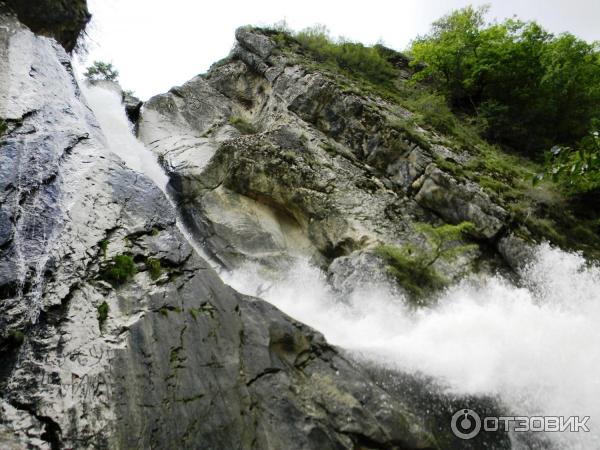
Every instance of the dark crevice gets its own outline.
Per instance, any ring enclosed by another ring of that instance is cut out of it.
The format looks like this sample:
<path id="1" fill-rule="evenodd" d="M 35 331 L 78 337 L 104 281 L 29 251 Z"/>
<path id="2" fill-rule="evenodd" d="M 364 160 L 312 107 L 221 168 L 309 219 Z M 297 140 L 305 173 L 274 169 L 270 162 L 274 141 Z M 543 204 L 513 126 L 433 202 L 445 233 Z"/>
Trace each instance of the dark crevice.
<path id="1" fill-rule="evenodd" d="M 50 417 L 37 414 L 34 410 L 33 406 L 24 404 L 14 401 L 8 401 L 15 408 L 19 410 L 24 411 L 34 417 L 44 425 L 44 431 L 40 437 L 50 445 L 51 450 L 60 450 L 62 447 L 62 431 L 59 425 Z"/>
<path id="2" fill-rule="evenodd" d="M 246 386 L 250 386 L 251 385 L 262 377 L 280 372 L 283 369 L 275 368 L 268 368 L 263 371 L 248 381 L 246 382 Z"/>

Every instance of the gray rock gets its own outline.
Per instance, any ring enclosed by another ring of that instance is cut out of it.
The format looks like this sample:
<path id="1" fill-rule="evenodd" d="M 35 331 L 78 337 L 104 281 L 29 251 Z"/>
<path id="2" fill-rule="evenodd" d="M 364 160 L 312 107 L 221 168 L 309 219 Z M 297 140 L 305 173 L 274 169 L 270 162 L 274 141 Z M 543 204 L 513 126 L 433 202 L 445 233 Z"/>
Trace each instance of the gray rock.
<path id="1" fill-rule="evenodd" d="M 480 187 L 470 182 L 459 183 L 449 175 L 439 169 L 431 163 L 427 168 L 424 174 L 413 186 L 416 192 L 415 200 L 421 205 L 433 211 L 446 221 L 456 224 L 466 221 L 472 222 L 481 236 L 488 239 L 493 239 L 503 228 L 508 216 L 507 212 L 501 207 L 493 203 L 489 197 L 482 191 Z"/>
<path id="2" fill-rule="evenodd" d="M 264 35 L 259 33 L 255 33 L 250 29 L 241 27 L 236 30 L 235 35 L 237 42 L 242 46 L 254 54 L 258 55 L 260 58 L 265 59 L 269 57 L 276 45 L 271 39 Z"/>
<path id="3" fill-rule="evenodd" d="M 20 21 L 26 25 L 34 32 L 55 38 L 67 51 L 72 52 L 75 48 L 80 37 L 91 18 L 91 15 L 88 10 L 86 0 L 74 0 L 67 2 L 56 0 L 4 0 L 4 2 L 16 12 Z M 0 9 L 0 14 L 4 13 Z"/>
<path id="4" fill-rule="evenodd" d="M 513 234 L 504 237 L 499 240 L 497 245 L 498 251 L 507 263 L 515 272 L 519 273 L 527 264 L 533 260 L 534 256 L 534 249 L 533 245 L 518 237 Z"/>
<path id="5" fill-rule="evenodd" d="M 244 297 L 222 283 L 217 274 L 195 252 L 176 227 L 174 210 L 159 188 L 141 174 L 129 170 L 110 150 L 74 79 L 64 51 L 49 39 L 38 38 L 9 16 L 0 16 L 0 40 L 10 51 L 0 54 L 0 104 L 12 127 L 2 142 L 0 180 L 3 210 L 12 225 L 2 226 L 3 251 L 0 258 L 3 300 L 0 309 L 2 367 L 0 371 L 0 442 L 3 448 L 258 448 L 349 449 L 365 445 L 382 448 L 431 448 L 434 440 L 422 417 L 405 404 L 401 395 L 390 395 L 363 370 L 326 343 L 322 336 L 258 299 Z M 106 281 L 105 270 L 113 257 L 125 253 L 132 257 L 137 270 L 126 282 L 114 286 Z M 184 110 L 172 115 L 171 127 L 202 126 L 210 121 Z M 272 234 L 241 245 L 253 252 L 268 243 L 279 244 Z M 176 91 L 154 103 L 170 113 L 180 94 Z M 271 231 L 274 224 L 257 215 L 254 222 L 245 222 L 257 237 L 256 223 Z M 271 147 L 296 141 L 286 133 L 272 136 Z M 314 208 L 316 214 L 324 213 L 309 198 L 297 200 L 300 209 Z M 150 276 L 149 257 L 161 262 L 160 276 Z M 300 160 L 294 178 L 309 173 L 309 160 Z M 198 104 L 197 111 L 211 111 L 215 119 L 222 107 Z M 196 84 L 218 99 L 220 95 L 198 79 Z M 328 188 L 315 178 L 315 196 Z M 218 179 L 221 168 L 214 159 L 212 180 Z M 283 188 L 273 198 L 285 198 Z M 281 239 L 290 237 L 279 227 Z M 252 189 L 259 193 L 259 178 Z M 104 318 L 98 313 L 106 305 Z"/>

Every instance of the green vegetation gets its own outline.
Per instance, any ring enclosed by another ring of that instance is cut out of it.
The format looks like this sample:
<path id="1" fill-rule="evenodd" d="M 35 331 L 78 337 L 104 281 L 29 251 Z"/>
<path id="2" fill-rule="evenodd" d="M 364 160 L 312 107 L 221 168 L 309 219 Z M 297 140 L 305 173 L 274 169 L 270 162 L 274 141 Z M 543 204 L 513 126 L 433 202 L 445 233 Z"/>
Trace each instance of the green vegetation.
<path id="1" fill-rule="evenodd" d="M 524 22 L 512 19 L 492 24 L 485 24 L 486 8 L 467 7 L 452 13 L 434 23 L 430 34 L 415 40 L 412 45 L 413 66 L 421 64 L 422 70 L 415 76 L 415 80 L 427 80 L 445 96 L 454 110 L 475 118 L 486 127 L 486 137 L 528 155 L 539 158 L 543 151 L 555 144 L 573 145 L 585 136 L 594 121 L 600 117 L 600 54 L 598 44 L 589 44 L 568 33 L 555 36 L 547 32 L 535 22 Z"/>
<path id="2" fill-rule="evenodd" d="M 317 25 L 303 30 L 295 35 L 295 39 L 319 62 L 335 64 L 343 70 L 361 75 L 370 80 L 377 83 L 392 79 L 396 74 L 394 67 L 389 63 L 378 46 L 370 47 L 340 39 L 336 41 L 331 37 L 327 28 L 321 25 Z"/>
<path id="3" fill-rule="evenodd" d="M 109 305 L 104 301 L 97 307 L 97 317 L 99 324 L 101 328 L 108 316 L 109 309 Z"/>
<path id="4" fill-rule="evenodd" d="M 581 194 L 595 191 L 600 189 L 600 133 L 595 131 L 585 138 L 582 139 L 578 148 L 555 146 L 547 154 L 546 169 L 545 173 L 538 174 L 534 179 L 534 184 L 544 179 L 544 177 L 550 177 L 554 182 L 562 184 L 569 193 L 576 194 Z"/>
<path id="5" fill-rule="evenodd" d="M 0 137 L 6 133 L 8 127 L 4 119 L 0 118 Z"/>
<path id="6" fill-rule="evenodd" d="M 101 250 L 104 258 L 106 258 L 107 251 L 109 243 L 108 239 L 103 239 L 99 244 Z"/>
<path id="7" fill-rule="evenodd" d="M 119 76 L 119 72 L 115 69 L 111 63 L 107 63 L 100 61 L 95 61 L 92 65 L 88 67 L 84 75 L 88 80 L 93 81 L 117 81 Z"/>
<path id="8" fill-rule="evenodd" d="M 25 334 L 20 330 L 10 330 L 4 339 L 0 339 L 0 354 L 14 350 L 18 349 L 24 342 L 25 338 Z"/>
<path id="9" fill-rule="evenodd" d="M 145 262 L 147 268 L 149 272 L 150 276 L 153 280 L 156 280 L 160 277 L 162 273 L 162 269 L 160 260 L 155 258 L 147 258 Z"/>
<path id="10" fill-rule="evenodd" d="M 130 279 L 138 272 L 134 260 L 130 255 L 122 254 L 123 255 L 118 255 L 112 258 L 105 267 L 101 270 L 101 277 L 105 280 L 116 286 L 121 285 Z"/>
<path id="11" fill-rule="evenodd" d="M 239 116 L 230 116 L 229 123 L 238 130 L 241 134 L 245 135 L 254 134 L 258 131 L 256 129 L 253 125 L 243 118 Z"/>
<path id="12" fill-rule="evenodd" d="M 389 271 L 409 294 L 416 303 L 420 302 L 426 294 L 434 292 L 444 287 L 448 281 L 443 277 L 433 265 L 440 259 L 450 261 L 467 251 L 474 249 L 475 245 L 466 245 L 458 243 L 465 235 L 474 231 L 474 225 L 468 221 L 457 225 L 447 224 L 437 227 L 427 224 L 421 224 L 417 226 L 417 230 L 424 235 L 427 242 L 427 247 L 422 247 L 411 244 L 403 247 L 397 247 L 386 245 L 379 246 L 376 250 L 377 254 L 387 262 Z"/>

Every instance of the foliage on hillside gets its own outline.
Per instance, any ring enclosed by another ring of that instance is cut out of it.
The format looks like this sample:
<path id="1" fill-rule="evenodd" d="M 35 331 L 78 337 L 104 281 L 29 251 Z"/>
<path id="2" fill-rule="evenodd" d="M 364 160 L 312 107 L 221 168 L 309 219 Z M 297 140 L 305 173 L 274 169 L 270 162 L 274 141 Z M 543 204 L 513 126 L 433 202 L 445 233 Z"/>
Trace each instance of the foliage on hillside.
<path id="1" fill-rule="evenodd" d="M 600 115 L 600 51 L 597 43 L 590 44 L 567 33 L 556 36 L 549 33 L 536 23 L 510 19 L 500 23 L 485 24 L 486 8 L 467 7 L 452 13 L 435 22 L 430 33 L 415 40 L 410 48 L 415 64 L 424 64 L 424 68 L 416 75 L 417 79 L 429 81 L 444 94 L 454 109 L 476 117 L 486 123 L 486 137 L 535 158 L 554 145 L 572 145 L 584 138 Z"/>
<path id="2" fill-rule="evenodd" d="M 372 47 L 355 46 L 368 54 L 360 67 L 350 65 L 335 56 L 347 41 L 332 39 L 324 27 L 313 27 L 298 33 L 291 32 L 284 24 L 264 31 L 277 42 L 279 50 L 295 61 L 329 76 L 343 91 L 362 96 L 377 96 L 411 111 L 412 115 L 400 124 L 389 124 L 393 128 L 400 128 L 411 141 L 428 150 L 432 144 L 442 144 L 466 156 L 466 162 L 436 157 L 436 165 L 460 179 L 468 179 L 477 183 L 498 203 L 511 213 L 511 229 L 525 239 L 548 240 L 564 248 L 582 250 L 590 257 L 600 258 L 600 201 L 589 202 L 597 185 L 591 182 L 595 173 L 591 170 L 585 175 L 586 183 L 571 183 L 566 174 L 558 184 L 551 182 L 552 176 L 546 176 L 542 182 L 532 187 L 532 178 L 547 170 L 542 161 L 544 143 L 535 153 L 527 153 L 524 147 L 519 147 L 520 153 L 491 138 L 503 128 L 509 139 L 520 123 L 504 120 L 491 131 L 490 118 L 484 114 L 484 108 L 459 107 L 454 103 L 449 91 L 433 74 L 433 69 L 413 59 L 412 68 L 408 66 L 410 58 L 380 44 Z M 558 80 L 589 69 L 587 58 L 579 59 L 577 49 L 591 51 L 594 46 L 575 39 L 570 35 L 562 35 L 557 38 L 547 35 L 551 42 L 547 42 L 548 61 L 554 61 L 554 67 L 544 87 L 577 96 L 576 85 L 568 83 L 562 89 L 557 86 Z M 504 88 L 508 95 L 524 101 L 529 98 L 522 90 L 527 87 L 517 82 L 512 89 L 510 77 L 501 78 L 499 73 L 495 81 L 509 83 Z M 599 84 L 580 77 L 578 82 L 589 84 L 581 110 L 590 111 L 590 99 L 594 97 Z M 483 24 L 483 12 L 467 8 L 453 14 Z M 378 67 L 380 56 L 389 62 L 384 77 L 374 77 L 366 62 Z M 535 27 L 534 25 L 513 21 L 511 26 L 518 32 Z M 559 55 L 565 60 L 571 57 L 580 62 L 579 66 L 572 68 L 560 63 Z M 565 154 L 577 155 L 570 148 L 580 148 L 579 143 L 569 147 L 562 145 Z M 579 126 L 577 133 L 584 133 L 589 124 Z M 431 35 L 414 42 L 424 45 Z M 560 100 L 552 96 L 550 107 Z M 575 115 L 568 121 L 581 120 L 581 116 Z M 505 51 L 514 51 L 512 44 Z M 450 20 L 444 17 L 439 23 Z"/>
<path id="3" fill-rule="evenodd" d="M 546 169 L 545 173 L 536 174 L 535 182 L 538 182 L 547 177 L 556 183 L 561 183 L 567 191 L 578 194 L 596 191 L 600 189 L 600 133 L 594 130 L 590 135 L 583 139 L 576 148 L 556 146 L 551 149 L 547 154 Z"/>
<path id="4" fill-rule="evenodd" d="M 396 73 L 394 67 L 386 60 L 378 46 L 371 47 L 341 39 L 336 41 L 332 39 L 326 27 L 322 26 L 316 26 L 302 30 L 294 36 L 306 50 L 312 53 L 317 61 L 334 63 L 344 70 L 361 75 L 374 82 L 384 82 L 394 77 Z"/>

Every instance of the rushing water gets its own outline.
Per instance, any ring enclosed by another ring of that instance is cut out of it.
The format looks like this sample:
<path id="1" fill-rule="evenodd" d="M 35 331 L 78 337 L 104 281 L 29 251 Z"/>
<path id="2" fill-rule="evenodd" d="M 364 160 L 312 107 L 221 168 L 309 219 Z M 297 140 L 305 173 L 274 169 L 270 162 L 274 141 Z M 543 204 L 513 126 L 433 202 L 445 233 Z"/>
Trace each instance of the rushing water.
<path id="1" fill-rule="evenodd" d="M 119 94 L 114 90 L 99 86 L 92 86 L 82 83 L 82 90 L 101 127 L 111 151 L 121 158 L 128 167 L 147 176 L 161 189 L 176 211 L 178 210 L 167 188 L 169 178 L 153 153 L 140 142 L 133 134 L 133 128 L 127 117 Z M 197 253 L 215 267 L 208 255 L 195 241 L 178 215 L 177 220 L 177 227 Z"/>
<path id="2" fill-rule="evenodd" d="M 337 297 L 320 271 L 307 264 L 300 264 L 279 280 L 268 282 L 261 278 L 259 268 L 250 266 L 229 275 L 227 281 L 235 288 L 248 294 L 260 292 L 262 297 L 293 317 L 321 331 L 330 342 L 390 368 L 433 376 L 455 394 L 495 395 L 516 415 L 589 416 L 590 433 L 551 433 L 559 448 L 580 449 L 600 448 L 600 404 L 600 268 L 587 266 L 583 257 L 542 245 L 537 250 L 537 258 L 522 272 L 524 287 L 516 287 L 503 278 L 493 277 L 476 284 L 462 283 L 443 293 L 436 306 L 415 311 L 407 306 L 403 298 L 395 297 L 387 286 L 367 286 L 342 299 Z"/>
<path id="3" fill-rule="evenodd" d="M 293 317 L 321 331 L 331 343 L 347 349 L 359 356 L 396 370 L 423 374 L 434 377 L 451 393 L 496 395 L 514 415 L 590 416 L 590 433 L 553 433 L 551 437 L 560 449 L 600 449 L 600 269 L 586 264 L 582 257 L 542 245 L 537 250 L 537 257 L 522 273 L 523 285 L 519 288 L 497 275 L 477 284 L 465 282 L 447 290 L 436 305 L 416 311 L 408 307 L 403 298 L 394 295 L 391 288 L 382 284 L 365 286 L 342 298 L 331 289 L 323 273 L 306 263 L 301 263 L 276 279 L 265 279 L 258 267 L 249 265 L 231 273 L 222 273 L 224 280 L 243 293 L 260 296 Z M 167 177 L 151 152 L 134 138 L 117 94 L 101 88 L 84 88 L 85 94 L 101 125 L 111 149 L 133 169 L 146 174 L 166 193 Z M 180 229 L 193 245 L 190 235 L 180 224 Z M 205 257 L 203 250 L 195 245 L 196 250 Z"/>

